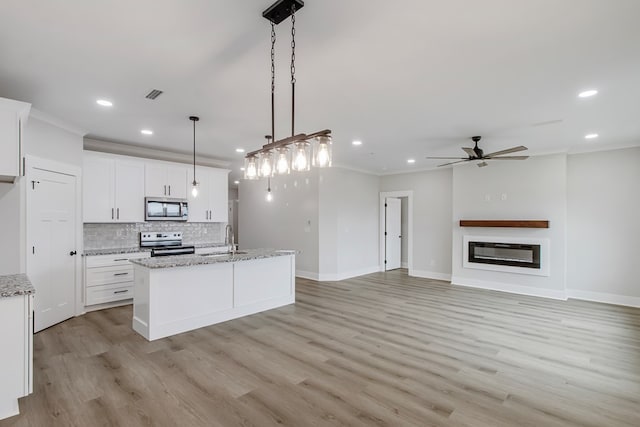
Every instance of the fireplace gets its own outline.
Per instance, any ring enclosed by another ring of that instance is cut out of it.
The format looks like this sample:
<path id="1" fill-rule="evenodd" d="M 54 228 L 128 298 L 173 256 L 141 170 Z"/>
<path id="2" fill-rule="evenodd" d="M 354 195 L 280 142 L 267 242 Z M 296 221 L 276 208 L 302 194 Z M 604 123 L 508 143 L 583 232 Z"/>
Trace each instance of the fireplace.
<path id="1" fill-rule="evenodd" d="M 479 263 L 509 266 L 540 269 L 540 244 L 534 244 L 511 243 L 497 242 L 486 242 L 468 241 L 468 261 L 472 263 Z"/>
<path id="2" fill-rule="evenodd" d="M 542 238 L 503 236 L 473 236 L 465 235 L 463 245 L 463 267 L 468 268 L 504 272 L 533 275 L 549 276 L 549 240 Z"/>

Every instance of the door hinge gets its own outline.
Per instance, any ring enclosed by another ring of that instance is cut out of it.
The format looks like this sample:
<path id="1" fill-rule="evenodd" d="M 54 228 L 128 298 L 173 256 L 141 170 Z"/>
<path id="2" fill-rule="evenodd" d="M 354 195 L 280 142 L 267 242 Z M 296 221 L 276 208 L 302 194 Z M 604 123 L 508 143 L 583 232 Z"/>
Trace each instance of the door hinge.
<path id="1" fill-rule="evenodd" d="M 32 185 L 32 190 L 35 190 L 35 184 L 39 184 L 41 182 L 39 181 L 33 180 L 31 181 Z"/>
<path id="2" fill-rule="evenodd" d="M 387 232 L 385 230 L 384 235 L 387 236 Z"/>
<path id="3" fill-rule="evenodd" d="M 385 207 L 387 207 L 388 206 L 386 202 L 384 206 Z"/>
<path id="4" fill-rule="evenodd" d="M 385 258 L 384 263 L 387 264 L 387 260 Z"/>
<path id="5" fill-rule="evenodd" d="M 32 246 L 32 254 L 35 254 L 35 246 Z"/>

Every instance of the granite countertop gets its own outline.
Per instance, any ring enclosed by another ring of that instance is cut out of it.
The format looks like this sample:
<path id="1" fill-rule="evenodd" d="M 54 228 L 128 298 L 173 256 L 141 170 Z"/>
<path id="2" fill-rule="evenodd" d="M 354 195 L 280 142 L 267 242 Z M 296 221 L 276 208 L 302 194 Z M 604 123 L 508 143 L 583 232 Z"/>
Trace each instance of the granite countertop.
<path id="1" fill-rule="evenodd" d="M 185 267 L 199 265 L 255 260 L 280 256 L 284 256 L 296 254 L 296 251 L 292 250 L 258 249 L 238 251 L 235 255 L 225 254 L 201 255 L 196 254 L 192 255 L 186 255 L 168 256 L 130 260 L 130 262 L 144 267 L 155 269 L 160 268 Z"/>
<path id="2" fill-rule="evenodd" d="M 6 275 L 0 276 L 0 298 L 3 298 L 17 296 L 33 294 L 35 293 L 35 289 L 26 275 L 27 274 L 16 274 L 14 275 Z"/>
<path id="3" fill-rule="evenodd" d="M 121 248 L 98 249 L 86 250 L 83 252 L 83 256 L 109 255 L 118 254 L 136 253 L 145 252 L 150 252 L 152 248 L 143 248 L 136 246 L 137 247 Z M 193 244 L 187 243 L 183 243 L 183 245 L 188 246 L 192 245 L 196 248 L 222 247 L 229 246 L 222 243 L 199 243 Z"/>

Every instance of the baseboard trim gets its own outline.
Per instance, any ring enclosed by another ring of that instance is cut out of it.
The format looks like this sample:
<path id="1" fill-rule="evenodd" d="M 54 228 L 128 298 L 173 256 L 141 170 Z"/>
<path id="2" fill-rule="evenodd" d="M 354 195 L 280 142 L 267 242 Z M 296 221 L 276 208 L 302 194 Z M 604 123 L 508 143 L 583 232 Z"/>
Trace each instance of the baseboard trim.
<path id="1" fill-rule="evenodd" d="M 451 281 L 452 276 L 450 274 L 421 270 L 417 270 L 413 269 L 408 272 L 409 276 L 423 278 L 438 280 L 447 281 Z"/>
<path id="2" fill-rule="evenodd" d="M 451 280 L 452 285 L 498 291 L 523 295 L 547 298 L 559 300 L 567 300 L 567 293 L 563 290 L 542 289 L 533 287 L 508 284 L 498 282 L 486 281 L 474 279 L 464 278 L 453 276 Z"/>
<path id="3" fill-rule="evenodd" d="M 578 290 L 569 290 L 566 291 L 569 298 L 573 299 L 589 301 L 609 304 L 632 307 L 636 308 L 640 308 L 640 297 L 636 297 L 613 294 L 598 292 Z"/>
<path id="4" fill-rule="evenodd" d="M 318 273 L 305 271 L 301 270 L 296 270 L 296 274 L 295 272 L 296 277 L 298 277 L 310 280 L 318 281 L 319 277 Z"/>

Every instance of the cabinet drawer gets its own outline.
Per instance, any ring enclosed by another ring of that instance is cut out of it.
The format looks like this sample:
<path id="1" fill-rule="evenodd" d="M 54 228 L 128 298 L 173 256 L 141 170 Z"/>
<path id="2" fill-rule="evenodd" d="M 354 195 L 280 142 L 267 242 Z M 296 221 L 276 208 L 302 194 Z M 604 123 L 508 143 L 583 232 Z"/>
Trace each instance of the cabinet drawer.
<path id="1" fill-rule="evenodd" d="M 128 299 L 133 298 L 133 282 L 127 282 L 118 284 L 92 287 L 86 289 L 86 305 L 92 305 Z"/>
<path id="2" fill-rule="evenodd" d="M 86 257 L 86 267 L 89 268 L 99 267 L 114 266 L 126 266 L 131 265 L 128 260 L 132 259 L 145 258 L 150 257 L 150 252 L 144 252 L 140 253 L 130 253 L 124 254 L 106 255 L 102 255 L 92 256 Z"/>
<path id="3" fill-rule="evenodd" d="M 86 268 L 86 286 L 89 287 L 128 282 L 134 281 L 134 271 L 132 265 L 121 267 L 108 267 Z"/>

